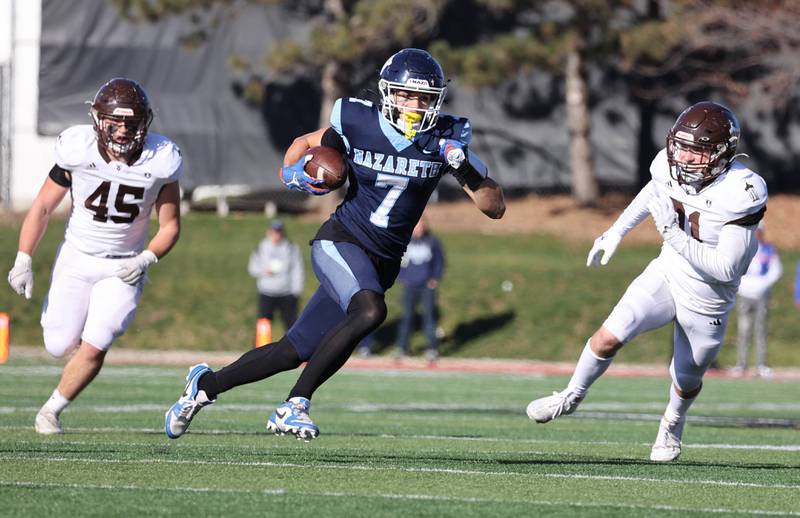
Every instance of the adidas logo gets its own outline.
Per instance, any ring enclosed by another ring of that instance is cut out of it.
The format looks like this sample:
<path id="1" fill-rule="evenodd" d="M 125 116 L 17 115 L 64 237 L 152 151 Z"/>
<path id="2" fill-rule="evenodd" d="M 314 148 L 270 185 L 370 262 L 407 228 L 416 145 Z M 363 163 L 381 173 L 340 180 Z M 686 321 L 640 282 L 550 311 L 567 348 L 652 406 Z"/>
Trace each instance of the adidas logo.
<path id="1" fill-rule="evenodd" d="M 720 326 L 721 324 L 721 320 L 719 319 L 715 319 L 715 320 L 710 322 L 709 324 L 715 326 Z"/>

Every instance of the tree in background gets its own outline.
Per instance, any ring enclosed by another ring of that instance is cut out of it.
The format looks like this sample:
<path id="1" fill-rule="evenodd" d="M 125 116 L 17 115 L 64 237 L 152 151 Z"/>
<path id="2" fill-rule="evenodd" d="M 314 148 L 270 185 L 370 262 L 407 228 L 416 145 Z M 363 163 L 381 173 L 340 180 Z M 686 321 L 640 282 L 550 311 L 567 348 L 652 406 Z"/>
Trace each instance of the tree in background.
<path id="1" fill-rule="evenodd" d="M 202 39 L 203 32 L 244 4 L 282 5 L 309 18 L 310 31 L 304 40 L 288 39 L 273 46 L 258 66 L 232 55 L 231 63 L 250 77 L 242 87 L 243 98 L 259 106 L 279 77 L 312 77 L 321 92 L 320 126 L 326 124 L 333 100 L 374 82 L 375 74 L 386 57 L 401 47 L 416 46 L 429 49 L 443 63 L 445 70 L 469 88 L 494 88 L 526 75 L 544 72 L 564 81 L 558 86 L 566 107 L 572 192 L 579 204 L 593 205 L 600 196 L 592 159 L 590 116 L 592 101 L 603 93 L 591 90 L 587 69 L 600 76 L 616 74 L 626 79 L 640 117 L 639 162 L 643 182 L 653 153 L 651 128 L 660 98 L 677 97 L 701 98 L 716 90 L 731 98 L 753 97 L 758 91 L 772 101 L 772 108 L 787 104 L 800 76 L 800 66 L 794 57 L 800 38 L 797 23 L 800 2 L 793 0 L 766 0 L 758 3 L 745 0 L 571 0 L 223 0 L 114 0 L 122 14 L 132 19 L 153 20 L 176 14 L 189 14 L 198 28 L 185 38 L 190 43 Z"/>
<path id="2" fill-rule="evenodd" d="M 769 135 L 769 140 L 780 142 L 779 146 L 786 150 L 792 150 L 790 123 L 800 117 L 798 109 L 798 86 L 800 82 L 800 63 L 796 57 L 800 45 L 800 3 L 795 0 L 767 0 L 756 2 L 741 0 L 678 0 L 661 3 L 651 0 L 655 10 L 651 20 L 624 34 L 621 41 L 619 69 L 628 79 L 632 95 L 640 104 L 654 108 L 659 99 L 684 97 L 696 101 L 718 94 L 734 108 L 748 108 L 762 118 L 777 121 L 775 135 Z M 748 132 L 748 151 L 769 165 L 772 160 L 759 145 L 758 136 L 763 129 Z M 773 183 L 779 189 L 789 187 L 790 178 L 776 174 Z M 768 169 L 789 170 L 794 166 L 775 164 Z M 800 157 L 795 155 L 791 161 L 796 164 Z"/>

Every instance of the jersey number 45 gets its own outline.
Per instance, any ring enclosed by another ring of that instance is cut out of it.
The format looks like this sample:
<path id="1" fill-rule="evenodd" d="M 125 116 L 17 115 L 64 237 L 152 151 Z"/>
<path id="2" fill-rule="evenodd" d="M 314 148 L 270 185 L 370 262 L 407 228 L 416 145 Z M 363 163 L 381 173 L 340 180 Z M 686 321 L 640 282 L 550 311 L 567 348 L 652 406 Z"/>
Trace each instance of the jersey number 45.
<path id="1" fill-rule="evenodd" d="M 139 207 L 134 203 L 125 202 L 125 198 L 128 194 L 132 196 L 131 201 L 142 201 L 144 198 L 145 187 L 137 187 L 121 184 L 119 184 L 114 203 L 114 208 L 117 214 L 110 217 L 111 221 L 115 223 L 132 223 L 140 211 Z M 105 222 L 109 219 L 108 212 L 109 212 L 108 203 L 112 182 L 108 181 L 104 181 L 100 185 L 85 201 L 84 205 L 86 209 L 94 213 L 93 220 L 100 222 Z"/>

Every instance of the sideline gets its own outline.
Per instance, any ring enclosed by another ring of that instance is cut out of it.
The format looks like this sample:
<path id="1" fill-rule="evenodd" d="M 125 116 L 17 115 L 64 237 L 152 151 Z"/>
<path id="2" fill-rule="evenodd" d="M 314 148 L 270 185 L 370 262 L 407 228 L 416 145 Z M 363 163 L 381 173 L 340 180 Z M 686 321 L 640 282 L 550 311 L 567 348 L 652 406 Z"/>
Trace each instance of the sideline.
<path id="1" fill-rule="evenodd" d="M 343 368 L 359 370 L 389 370 L 457 372 L 554 376 L 571 376 L 575 363 L 496 359 L 441 358 L 434 362 L 430 362 L 421 357 L 413 357 L 398 359 L 388 356 L 378 356 L 366 358 L 351 357 Z M 204 362 L 217 366 L 225 365 L 234 361 L 240 356 L 241 352 L 141 350 L 114 348 L 106 356 L 106 364 L 115 365 L 143 365 L 188 366 L 195 363 Z M 668 366 L 664 365 L 613 363 L 605 375 L 617 377 L 669 377 Z M 42 347 L 26 346 L 11 346 L 10 358 L 53 360 Z M 776 368 L 769 380 L 800 380 L 800 368 Z M 743 378 L 733 374 L 730 369 L 708 371 L 705 377 L 726 379 Z M 750 375 L 747 379 L 761 379 Z"/>

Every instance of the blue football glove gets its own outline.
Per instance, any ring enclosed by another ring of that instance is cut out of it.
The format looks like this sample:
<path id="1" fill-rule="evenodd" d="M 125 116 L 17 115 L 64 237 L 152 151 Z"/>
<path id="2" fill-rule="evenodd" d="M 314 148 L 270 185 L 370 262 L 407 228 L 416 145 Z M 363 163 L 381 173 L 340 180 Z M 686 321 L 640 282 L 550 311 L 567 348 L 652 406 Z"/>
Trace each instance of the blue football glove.
<path id="1" fill-rule="evenodd" d="M 466 159 L 465 147 L 463 143 L 457 140 L 449 139 L 440 139 L 439 144 L 440 155 L 442 156 L 453 169 L 459 169 L 463 164 Z"/>
<path id="2" fill-rule="evenodd" d="M 279 177 L 284 184 L 291 190 L 300 190 L 313 195 L 323 195 L 329 193 L 331 190 L 325 187 L 324 180 L 312 178 L 306 174 L 304 168 L 306 163 L 312 158 L 312 154 L 307 154 L 302 157 L 296 163 L 289 166 L 285 166 L 279 170 Z"/>

